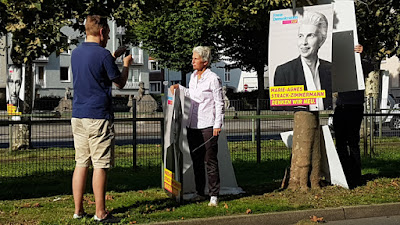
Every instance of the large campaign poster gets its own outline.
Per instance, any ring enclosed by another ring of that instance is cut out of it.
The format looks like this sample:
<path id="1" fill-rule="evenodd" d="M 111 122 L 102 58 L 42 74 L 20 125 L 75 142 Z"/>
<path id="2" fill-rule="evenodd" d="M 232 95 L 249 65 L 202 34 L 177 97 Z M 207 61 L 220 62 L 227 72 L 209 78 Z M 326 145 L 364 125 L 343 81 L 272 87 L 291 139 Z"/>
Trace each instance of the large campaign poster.
<path id="1" fill-rule="evenodd" d="M 187 127 L 191 102 L 189 98 L 184 96 L 183 92 L 177 89 L 173 95 L 169 88 L 166 103 L 164 106 L 165 113 L 164 153 L 163 178 L 163 187 L 168 193 L 179 201 L 186 200 L 191 200 L 196 194 L 193 167 L 187 136 Z M 218 138 L 218 163 L 220 175 L 220 195 L 237 194 L 243 193 L 243 190 L 238 186 L 230 155 L 225 129 L 223 126 L 222 130 Z M 206 183 L 205 193 L 208 193 L 208 186 Z"/>
<path id="2" fill-rule="evenodd" d="M 305 110 L 316 111 L 332 109 L 332 41 L 333 17 L 333 6 L 330 4 L 272 11 L 270 15 L 269 60 L 270 94 L 270 104 L 273 109 L 290 110 L 302 109 Z"/>
<path id="3" fill-rule="evenodd" d="M 332 61 L 333 61 L 332 71 L 333 79 L 333 92 L 342 92 L 360 90 L 365 90 L 365 85 L 360 53 L 354 53 L 354 46 L 358 44 L 358 40 L 356 19 L 354 1 L 350 0 L 337 0 L 333 1 L 334 13 L 333 36 Z"/>
<path id="4" fill-rule="evenodd" d="M 7 75 L 6 90 L 7 109 L 8 115 L 20 115 L 22 114 L 24 99 L 24 80 L 23 71 L 24 67 L 20 68 L 21 67 L 13 66 L 13 65 L 9 67 Z"/>

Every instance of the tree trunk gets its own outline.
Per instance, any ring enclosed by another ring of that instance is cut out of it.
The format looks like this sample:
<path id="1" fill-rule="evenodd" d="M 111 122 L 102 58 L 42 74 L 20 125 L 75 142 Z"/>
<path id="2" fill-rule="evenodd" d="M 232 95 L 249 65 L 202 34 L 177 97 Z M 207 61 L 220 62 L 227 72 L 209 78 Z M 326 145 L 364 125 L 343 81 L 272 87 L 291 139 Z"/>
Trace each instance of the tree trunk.
<path id="1" fill-rule="evenodd" d="M 378 70 L 374 70 L 369 73 L 367 79 L 366 77 L 365 86 L 365 93 L 367 108 L 367 112 L 370 112 L 371 106 L 374 112 L 377 107 L 379 97 L 380 77 L 380 71 Z M 370 124 L 370 120 L 375 118 L 371 117 L 367 117 L 367 124 Z M 366 135 L 370 135 L 370 128 L 368 125 Z M 362 125 L 361 132 L 364 132 L 365 129 L 363 128 L 364 124 L 363 122 Z M 374 104 L 370 105 L 370 101 L 371 97 L 373 99 L 373 103 Z M 363 133 L 360 135 L 362 136 L 365 134 Z"/>
<path id="2" fill-rule="evenodd" d="M 22 108 L 22 112 L 21 121 L 28 123 L 26 124 L 19 124 L 14 126 L 12 130 L 12 140 L 11 147 L 13 151 L 21 149 L 30 148 L 31 146 L 31 127 L 30 123 L 31 117 L 25 114 L 31 114 L 33 110 L 33 91 L 34 83 L 32 65 L 30 62 L 25 65 L 25 77 L 24 99 L 24 103 Z"/>
<path id="3" fill-rule="evenodd" d="M 370 109 L 372 106 L 372 108 L 374 111 L 377 107 L 379 95 L 380 79 L 380 71 L 378 71 L 374 70 L 376 71 L 371 71 L 368 75 L 367 79 L 366 80 L 365 94 L 367 98 L 367 109 Z M 373 105 L 371 106 L 369 100 L 371 98 L 373 98 Z"/>
<path id="4" fill-rule="evenodd" d="M 319 112 L 311 112 L 299 111 L 294 114 L 294 127 L 292 151 L 292 156 L 290 174 L 290 178 L 288 188 L 294 190 L 299 189 L 303 191 L 307 191 L 309 187 L 309 183 L 311 184 L 311 188 L 320 188 L 321 170 L 321 129 L 319 123 Z"/>

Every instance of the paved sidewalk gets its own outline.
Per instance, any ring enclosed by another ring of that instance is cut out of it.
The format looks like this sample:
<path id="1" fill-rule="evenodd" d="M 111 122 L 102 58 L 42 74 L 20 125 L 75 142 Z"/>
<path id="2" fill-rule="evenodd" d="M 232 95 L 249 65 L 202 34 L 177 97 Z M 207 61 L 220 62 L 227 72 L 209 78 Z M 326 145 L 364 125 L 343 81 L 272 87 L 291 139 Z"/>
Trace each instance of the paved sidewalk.
<path id="1" fill-rule="evenodd" d="M 301 220 L 307 219 L 314 215 L 318 217 L 323 217 L 325 221 L 337 221 L 341 220 L 345 221 L 351 219 L 378 217 L 391 216 L 400 215 L 400 203 L 389 203 L 385 204 L 381 204 L 360 206 L 349 206 L 334 208 L 307 210 L 291 211 L 272 213 L 249 215 L 228 216 L 186 220 L 170 222 L 154 223 L 156 225 L 202 225 L 206 224 L 213 225 L 265 225 L 263 224 L 272 225 L 291 225 L 296 223 Z"/>

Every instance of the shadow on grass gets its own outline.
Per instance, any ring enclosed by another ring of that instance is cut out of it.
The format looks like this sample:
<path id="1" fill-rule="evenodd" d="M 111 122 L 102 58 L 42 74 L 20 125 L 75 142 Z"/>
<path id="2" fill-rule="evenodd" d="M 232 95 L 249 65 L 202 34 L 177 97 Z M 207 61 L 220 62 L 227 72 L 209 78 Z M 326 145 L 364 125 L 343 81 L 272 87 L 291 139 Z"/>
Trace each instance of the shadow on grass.
<path id="1" fill-rule="evenodd" d="M 13 178 L 3 178 L 0 182 L 0 200 L 22 199 L 62 195 L 66 194 L 68 195 L 72 194 L 72 178 L 73 170 L 68 171 L 59 171 L 48 173 L 39 173 L 28 176 Z M 238 185 L 247 193 L 237 196 L 224 196 L 223 199 L 234 199 L 243 196 L 258 195 L 274 191 L 279 189 L 284 175 L 285 170 L 290 164 L 289 160 L 270 160 L 259 163 L 236 160 L 233 164 L 235 171 Z M 121 192 L 142 190 L 161 187 L 161 171 L 160 166 L 153 166 L 149 167 L 140 167 L 136 169 L 119 167 L 110 170 L 108 180 L 107 191 Z M 395 157 L 393 159 L 363 158 L 362 166 L 364 170 L 372 170 L 377 171 L 372 173 L 364 174 L 363 178 L 365 182 L 372 180 L 378 177 L 400 177 L 400 171 L 395 168 L 400 168 L 400 160 Z M 92 170 L 90 170 L 87 183 L 86 192 L 92 193 L 91 179 L 92 175 Z M 175 206 L 173 202 L 166 201 L 166 208 Z"/>
<path id="2" fill-rule="evenodd" d="M 364 173 L 362 177 L 362 185 L 364 185 L 369 181 L 379 178 L 385 177 L 386 178 L 396 178 L 400 177 L 400 170 L 396 169 L 400 167 L 400 158 L 399 160 L 396 153 L 396 156 L 391 159 L 381 159 L 365 157 L 362 160 L 362 169 L 367 171 L 371 171 L 372 170 L 376 172 L 372 173 Z M 391 157 L 389 156 L 385 156 L 385 158 L 387 157 Z"/>
<path id="3" fill-rule="evenodd" d="M 270 160 L 259 163 L 240 161 L 236 161 L 233 163 L 235 170 L 238 185 L 246 192 L 245 195 L 256 195 L 261 194 L 279 189 L 285 172 L 286 167 L 290 166 L 289 160 Z"/>
<path id="4" fill-rule="evenodd" d="M 69 171 L 57 171 L 49 173 L 39 173 L 28 176 L 13 178 L 5 178 L 0 181 L 0 200 L 22 199 L 52 196 L 68 194 L 72 194 L 72 178 L 73 170 Z M 117 167 L 110 170 L 108 178 L 108 185 L 107 190 L 110 191 L 121 192 L 139 190 L 151 188 L 161 187 L 161 174 L 160 167 L 153 166 L 155 167 L 140 167 L 135 170 L 131 168 L 125 168 Z M 92 193 L 92 188 L 91 181 L 93 170 L 89 170 L 88 178 L 86 188 L 86 193 Z"/>

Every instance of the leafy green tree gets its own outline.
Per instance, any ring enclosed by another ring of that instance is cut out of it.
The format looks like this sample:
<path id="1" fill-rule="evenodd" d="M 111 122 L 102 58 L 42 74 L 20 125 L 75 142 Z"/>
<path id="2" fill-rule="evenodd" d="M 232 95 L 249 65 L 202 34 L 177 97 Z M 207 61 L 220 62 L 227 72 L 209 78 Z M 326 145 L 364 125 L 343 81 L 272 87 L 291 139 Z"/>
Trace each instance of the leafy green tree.
<path id="1" fill-rule="evenodd" d="M 0 3 L 0 36 L 1 36 L 5 33 L 6 33 L 5 25 L 7 22 L 6 5 L 2 2 L 5 0 L 1 0 Z"/>
<path id="2" fill-rule="evenodd" d="M 364 1 L 358 0 L 360 1 L 356 1 L 356 10 L 358 33 L 359 41 L 364 47 L 364 52 L 372 65 L 374 66 L 374 71 L 368 74 L 365 93 L 367 99 L 367 107 L 377 108 L 378 104 L 379 93 L 380 79 L 380 62 L 386 57 L 390 57 L 394 55 L 400 56 L 400 2 L 396 0 L 386 0 Z M 374 99 L 373 105 L 370 104 L 370 98 Z"/>
<path id="3" fill-rule="evenodd" d="M 27 114 L 32 113 L 33 99 L 33 93 L 34 83 L 32 66 L 34 60 L 42 56 L 48 57 L 51 53 L 55 52 L 60 53 L 68 45 L 66 36 L 60 32 L 61 27 L 70 25 L 71 11 L 68 7 L 66 1 L 59 1 L 31 0 L 25 1 L 7 0 L 2 2 L 6 7 L 6 11 L 7 22 L 5 27 L 6 31 L 12 35 L 12 48 L 10 49 L 12 62 L 11 63 L 20 68 L 25 64 L 25 89 L 24 104 L 21 110 L 23 114 Z M 18 137 L 12 145 L 14 150 L 24 147 L 29 146 L 28 140 L 30 135 L 28 126 L 23 125 L 19 126 L 14 135 Z M 21 120 L 28 120 L 31 118 L 23 116 Z"/>
<path id="4" fill-rule="evenodd" d="M 268 50 L 269 28 L 270 11 L 282 8 L 286 8 L 291 6 L 291 0 L 253 0 L 243 1 L 239 0 L 229 1 L 220 0 L 216 8 L 215 21 L 218 25 L 218 30 L 220 31 L 221 45 L 223 50 L 223 54 L 229 57 L 235 62 L 234 66 L 240 67 L 248 71 L 253 70 L 257 71 L 258 83 L 258 99 L 265 99 L 264 75 L 265 69 L 268 63 Z"/>
<path id="5" fill-rule="evenodd" d="M 70 44 L 74 44 L 76 40 L 68 43 L 68 37 L 60 31 L 62 27 L 69 26 L 79 30 L 84 31 L 83 20 L 89 14 L 97 14 L 110 17 L 119 7 L 122 0 L 30 0 L 22 1 L 16 0 L 1 0 L 0 5 L 1 14 L 0 19 L 1 20 L 0 33 L 11 33 L 12 37 L 12 44 L 11 55 L 12 63 L 16 66 L 21 67 L 25 64 L 25 95 L 22 113 L 27 114 L 32 113 L 34 80 L 32 67 L 34 60 L 42 56 L 46 57 L 55 52 L 59 54 L 69 47 Z M 28 128 L 23 128 L 21 133 L 27 133 Z M 29 120 L 29 117 L 22 117 L 23 120 Z M 17 149 L 22 146 L 16 146 Z"/>
<path id="6" fill-rule="evenodd" d="M 356 12 L 359 41 L 364 47 L 364 53 L 379 64 L 381 60 L 387 56 L 389 57 L 395 55 L 400 56 L 400 2 L 397 0 L 377 0 L 373 1 L 356 1 Z"/>
<path id="7" fill-rule="evenodd" d="M 119 18 L 125 18 L 126 36 L 127 40 L 133 43 L 137 42 L 141 43 L 141 47 L 149 52 L 151 56 L 157 59 L 163 68 L 164 67 L 182 72 L 182 84 L 186 86 L 186 74 L 192 70 L 191 63 L 191 56 L 193 47 L 199 45 L 211 46 L 214 47 L 214 58 L 217 58 L 218 48 L 217 44 L 219 39 L 216 32 L 215 27 L 210 19 L 213 13 L 213 0 L 206 1 L 192 0 L 171 0 L 167 1 L 159 0 L 146 0 L 135 3 L 127 9 L 125 13 L 119 15 Z"/>

